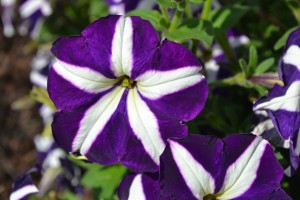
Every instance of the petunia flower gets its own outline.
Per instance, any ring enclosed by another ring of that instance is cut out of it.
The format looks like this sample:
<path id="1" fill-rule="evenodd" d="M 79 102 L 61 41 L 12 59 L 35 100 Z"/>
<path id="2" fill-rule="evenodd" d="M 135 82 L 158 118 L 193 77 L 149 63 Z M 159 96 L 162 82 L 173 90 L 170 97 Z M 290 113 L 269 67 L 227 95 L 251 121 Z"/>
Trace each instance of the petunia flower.
<path id="1" fill-rule="evenodd" d="M 16 2 L 15 0 L 2 0 L 0 1 L 1 9 L 1 16 L 3 24 L 3 33 L 5 37 L 11 37 L 14 35 L 15 31 L 13 24 L 13 19 L 15 15 L 14 11 Z"/>
<path id="2" fill-rule="evenodd" d="M 36 86 L 40 87 L 44 89 L 47 89 L 47 85 L 48 75 L 50 67 L 54 62 L 55 61 L 49 49 L 39 48 L 36 55 L 33 59 L 32 64 L 31 62 L 30 80 L 33 85 Z M 45 125 L 52 121 L 53 116 L 54 112 L 50 107 L 44 104 L 38 104 L 39 113 L 42 118 Z"/>
<path id="3" fill-rule="evenodd" d="M 161 157 L 160 176 L 159 180 L 153 178 L 146 174 L 130 175 L 124 179 L 119 190 L 119 196 L 121 200 L 130 199 L 158 199 L 157 183 L 160 187 L 160 195 L 162 199 L 199 200 L 211 200 L 234 199 L 238 200 L 271 199 L 277 199 L 284 200 L 291 199 L 280 187 L 280 182 L 283 175 L 283 171 L 276 158 L 271 147 L 268 142 L 258 137 L 248 134 L 240 134 L 238 135 L 230 135 L 222 140 L 214 136 L 191 135 L 187 138 L 180 140 L 169 140 L 169 144 Z M 148 193 L 148 188 L 156 188 L 155 193 Z M 131 198 L 135 195 L 140 195 L 133 198 Z"/>
<path id="4" fill-rule="evenodd" d="M 185 137 L 187 133 L 187 127 L 181 123 L 195 118 L 203 107 L 207 97 L 207 84 L 205 78 L 199 73 L 201 67 L 197 58 L 182 45 L 166 40 L 161 42 L 159 36 L 150 23 L 138 17 L 109 16 L 95 21 L 83 31 L 81 36 L 62 37 L 53 44 L 52 51 L 58 61 L 50 68 L 48 83 L 48 90 L 51 98 L 59 111 L 55 114 L 52 126 L 54 137 L 59 145 L 69 152 L 79 152 L 90 160 L 105 165 L 120 162 L 135 171 L 157 171 L 159 163 L 159 157 L 166 145 L 167 138 L 173 137 L 180 138 Z"/>
<path id="5" fill-rule="evenodd" d="M 227 78 L 228 77 L 230 73 L 226 65 L 228 64 L 228 60 L 225 55 L 222 49 L 218 43 L 214 43 L 211 48 L 212 50 L 211 54 L 212 54 L 210 59 L 205 62 L 205 69 L 207 73 L 207 80 L 208 82 L 212 82 L 223 78 Z M 227 35 L 229 43 L 231 47 L 231 48 L 236 49 L 249 43 L 249 38 L 245 35 L 244 35 L 233 29 L 231 29 L 227 31 Z"/>
<path id="6" fill-rule="evenodd" d="M 268 97 L 264 97 L 255 102 L 254 106 L 254 110 L 266 110 L 274 125 L 277 130 L 282 138 L 290 141 L 290 147 L 291 165 L 292 171 L 288 174 L 292 175 L 299 166 L 300 162 L 300 142 L 298 138 L 300 126 L 300 55 L 300 29 L 298 29 L 293 32 L 290 35 L 287 42 L 284 53 L 280 61 L 279 66 L 279 76 L 283 82 L 284 86 L 275 85 L 271 90 Z"/>
<path id="7" fill-rule="evenodd" d="M 17 178 L 14 183 L 12 188 L 12 192 L 10 196 L 10 200 L 21 200 L 26 199 L 31 195 L 39 192 L 38 188 L 35 185 L 31 177 L 31 174 L 39 171 L 39 168 L 37 167 L 33 167 L 33 168 L 18 177 Z"/>
<path id="8" fill-rule="evenodd" d="M 48 0 L 22 0 L 20 6 L 19 5 L 19 10 L 22 21 L 19 27 L 19 30 L 20 34 L 24 35 L 29 34 L 32 38 L 36 38 L 38 35 L 43 22 L 45 17 L 46 17 L 52 14 L 52 9 L 50 4 Z"/>

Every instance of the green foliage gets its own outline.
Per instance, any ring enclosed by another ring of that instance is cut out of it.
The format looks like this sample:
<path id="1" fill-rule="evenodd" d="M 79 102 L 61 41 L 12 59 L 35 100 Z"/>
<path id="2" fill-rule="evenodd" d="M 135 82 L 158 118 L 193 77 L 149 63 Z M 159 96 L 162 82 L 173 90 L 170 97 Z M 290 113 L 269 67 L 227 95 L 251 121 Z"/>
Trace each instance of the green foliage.
<path id="1" fill-rule="evenodd" d="M 213 30 L 212 25 L 209 21 L 197 19 L 193 18 L 195 19 L 188 19 L 183 21 L 176 31 L 168 32 L 164 33 L 165 37 L 171 40 L 182 42 L 182 41 L 190 39 L 194 39 L 200 41 L 205 45 L 208 47 L 212 44 L 213 40 Z"/>
<path id="2" fill-rule="evenodd" d="M 156 0 L 158 4 L 159 4 L 166 7 L 171 7 L 175 8 L 176 6 L 176 2 L 169 0 Z"/>
<path id="3" fill-rule="evenodd" d="M 212 16 L 213 26 L 215 28 L 215 32 L 225 31 L 234 26 L 249 10 L 249 8 L 245 6 L 239 6 L 236 5 L 232 6 L 228 6 L 217 9 L 212 12 Z"/>
<path id="4" fill-rule="evenodd" d="M 93 20 L 98 19 L 98 18 L 106 16 L 109 14 L 108 10 L 108 6 L 103 1 L 95 0 L 91 0 L 91 1 L 88 11 L 89 15 L 92 21 Z"/>
<path id="5" fill-rule="evenodd" d="M 54 111 L 56 111 L 57 110 L 55 106 L 51 100 L 49 96 L 47 91 L 44 89 L 40 87 L 34 86 L 31 91 L 30 93 L 30 97 L 35 101 L 46 105 Z"/>
<path id="6" fill-rule="evenodd" d="M 285 32 L 285 34 L 281 36 L 275 44 L 274 46 L 274 50 L 278 50 L 282 48 L 282 46 L 283 48 L 288 38 L 289 34 L 297 28 L 298 27 L 293 27 L 295 28 L 292 28 Z"/>
<path id="7" fill-rule="evenodd" d="M 81 180 L 81 184 L 87 187 L 94 188 L 98 188 L 100 189 L 99 196 L 102 199 L 109 199 L 113 198 L 114 194 L 120 183 L 127 171 L 127 168 L 121 165 L 114 165 L 106 167 L 102 167 L 98 165 L 94 165 L 90 167 L 89 167 L 87 171 L 84 175 Z"/>
<path id="8" fill-rule="evenodd" d="M 206 1 L 204 0 L 189 0 L 190 3 L 197 4 L 202 4 Z"/>
<path id="9" fill-rule="evenodd" d="M 150 21 L 153 26 L 154 26 L 156 30 L 162 30 L 167 28 L 167 24 L 163 17 L 161 16 L 159 12 L 155 10 L 145 9 L 137 9 L 133 11 L 128 13 L 127 16 L 139 16 L 143 19 Z"/>
<path id="10" fill-rule="evenodd" d="M 265 60 L 260 63 L 255 70 L 255 74 L 261 74 L 267 71 L 274 65 L 275 61 L 275 59 L 273 58 L 269 58 Z"/>
<path id="11" fill-rule="evenodd" d="M 248 70 L 251 75 L 254 71 L 257 65 L 258 59 L 257 50 L 255 46 L 251 45 L 249 49 L 249 54 L 248 69 L 250 70 Z"/>

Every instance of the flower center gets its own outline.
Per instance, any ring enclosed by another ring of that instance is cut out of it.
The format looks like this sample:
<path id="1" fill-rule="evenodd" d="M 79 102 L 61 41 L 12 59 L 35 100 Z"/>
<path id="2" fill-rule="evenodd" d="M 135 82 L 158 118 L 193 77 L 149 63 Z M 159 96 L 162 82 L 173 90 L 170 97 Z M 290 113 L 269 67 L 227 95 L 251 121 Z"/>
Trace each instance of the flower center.
<path id="1" fill-rule="evenodd" d="M 207 195 L 202 199 L 205 200 L 217 200 L 217 197 L 215 195 L 211 194 Z"/>
<path id="2" fill-rule="evenodd" d="M 136 83 L 136 81 L 132 80 L 132 79 L 125 75 L 121 77 L 120 78 L 121 82 L 121 86 L 123 87 L 127 87 L 131 89 L 133 88 Z"/>

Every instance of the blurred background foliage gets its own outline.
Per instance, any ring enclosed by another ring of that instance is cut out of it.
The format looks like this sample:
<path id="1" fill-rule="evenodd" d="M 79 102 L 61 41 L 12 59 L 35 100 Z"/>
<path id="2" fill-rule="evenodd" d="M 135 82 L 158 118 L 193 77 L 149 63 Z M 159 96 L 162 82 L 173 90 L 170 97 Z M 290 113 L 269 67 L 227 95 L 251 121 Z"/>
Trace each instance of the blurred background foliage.
<path id="1" fill-rule="evenodd" d="M 220 7 L 213 7 L 208 11 L 203 4 L 210 0 L 157 0 L 157 5 L 152 8 L 144 8 L 131 11 L 127 15 L 137 15 L 150 21 L 163 37 L 180 42 L 193 51 L 203 65 L 212 58 L 213 44 L 218 43 L 225 53 L 227 60 L 222 64 L 227 70 L 223 79 L 210 82 L 210 92 L 205 108 L 196 119 L 188 123 L 190 133 L 203 134 L 215 134 L 221 137 L 233 133 L 250 133 L 258 122 L 252 109 L 253 102 L 262 96 L 267 94 L 269 88 L 262 84 L 251 81 L 253 77 L 269 72 L 277 72 L 277 64 L 282 54 L 284 45 L 288 35 L 294 28 L 299 26 L 299 2 L 291 0 L 219 0 Z M 61 35 L 77 35 L 93 21 L 110 13 L 109 4 L 103 0 L 50 0 L 53 12 L 44 22 L 37 38 L 31 39 L 25 36 L 26 39 L 19 43 L 21 36 L 17 35 L 12 38 L 1 37 L 1 45 L 2 56 L 9 54 L 17 54 L 6 45 L 11 44 L 24 51 L 26 59 L 31 59 L 40 47 L 50 48 L 52 43 Z M 83 173 L 80 183 L 84 188 L 83 199 L 117 199 L 116 191 L 120 182 L 125 174 L 130 172 L 122 165 L 104 166 L 89 163 L 69 155 L 68 158 L 71 162 L 80 167 Z M 300 179 L 300 172 L 291 177 L 285 177 L 281 185 L 293 199 L 298 199 L 300 195 L 299 187 Z M 232 28 L 249 38 L 249 42 L 235 49 L 231 48 L 226 34 L 228 30 Z M 71 189 L 60 193 L 50 189 L 42 199 L 81 199 Z M 3 176 L 6 180 L 2 180 L 0 190 L 1 198 L 6 199 L 9 192 L 8 186 L 21 170 L 12 172 L 10 176 Z M 276 148 L 276 156 L 285 168 L 289 162 L 288 150 Z M 37 91 L 31 96 L 34 100 L 51 106 L 48 97 L 43 96 L 43 91 Z M 0 137 L 4 137 L 4 133 L 9 134 L 5 129 L 7 125 L 5 120 L 1 120 L 1 126 L 3 130 Z M 27 130 L 33 135 L 43 132 L 41 128 Z M 26 166 L 21 169 L 25 170 L 38 160 L 34 159 Z M 30 67 L 30 62 L 26 62 L 27 70 L 25 74 L 28 75 Z M 16 96 L 11 103 L 18 101 L 24 96 Z M 1 76 L 1 84 L 6 85 L 5 77 Z M 9 155 L 9 148 L 1 150 Z M 33 145 L 25 150 L 32 151 Z M 18 111 L 24 113 L 24 107 Z M 36 126 L 41 126 L 40 122 L 36 122 Z M 30 199 L 39 199 L 35 195 Z M 6 95 L 2 90 L 1 95 Z M 36 108 L 31 103 L 32 109 Z M 2 59 L 1 65 L 5 64 Z M 202 73 L 206 74 L 205 68 Z M 51 131 L 48 126 L 47 132 Z"/>

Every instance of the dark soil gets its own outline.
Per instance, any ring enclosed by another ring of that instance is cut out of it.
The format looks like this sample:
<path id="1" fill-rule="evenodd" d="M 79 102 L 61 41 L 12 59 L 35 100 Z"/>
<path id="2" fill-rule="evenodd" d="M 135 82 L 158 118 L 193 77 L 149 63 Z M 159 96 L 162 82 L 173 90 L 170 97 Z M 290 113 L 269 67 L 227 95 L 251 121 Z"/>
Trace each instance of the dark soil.
<path id="1" fill-rule="evenodd" d="M 33 52 L 29 52 L 26 47 L 31 39 L 18 36 L 9 39 L 4 37 L 2 34 L 2 27 L 0 27 L 0 200 L 4 199 L 8 199 L 13 181 L 18 175 L 36 164 L 37 160 L 33 142 L 33 139 L 35 135 L 42 131 L 42 124 L 37 110 L 33 104 L 31 104 L 27 96 L 32 86 L 29 80 L 30 65 L 33 56 Z M 16 109 L 13 103 L 18 101 L 20 105 Z"/>

